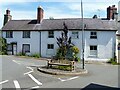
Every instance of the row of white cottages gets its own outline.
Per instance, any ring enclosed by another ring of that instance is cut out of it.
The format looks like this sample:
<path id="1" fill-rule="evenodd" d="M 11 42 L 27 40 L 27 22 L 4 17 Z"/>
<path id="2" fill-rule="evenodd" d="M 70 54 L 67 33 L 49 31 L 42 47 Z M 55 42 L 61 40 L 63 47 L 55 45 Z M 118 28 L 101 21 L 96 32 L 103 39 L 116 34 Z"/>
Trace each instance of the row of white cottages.
<path id="1" fill-rule="evenodd" d="M 69 30 L 68 32 L 69 38 L 71 35 L 72 39 L 72 43 L 76 45 L 80 50 L 80 52 L 78 55 L 81 59 L 82 57 L 82 22 L 81 18 L 77 18 L 57 19 L 42 19 L 38 17 L 37 19 L 33 20 L 11 20 L 6 23 L 3 27 L 2 30 L 2 34 L 3 38 L 6 38 L 8 46 L 8 53 L 14 55 L 19 53 L 23 51 L 27 54 L 29 55 L 37 53 L 41 55 L 43 57 L 50 57 L 55 55 L 58 47 L 56 37 L 61 37 L 61 33 L 63 30 L 63 23 L 65 22 Z M 106 61 L 115 56 L 116 48 L 116 30 L 117 32 L 116 24 L 114 20 L 105 20 L 89 18 L 84 18 L 84 27 L 85 33 L 84 31 L 85 47 L 85 52 L 84 54 L 85 60 L 89 60 Z M 39 21 L 40 19 L 40 23 Z"/>

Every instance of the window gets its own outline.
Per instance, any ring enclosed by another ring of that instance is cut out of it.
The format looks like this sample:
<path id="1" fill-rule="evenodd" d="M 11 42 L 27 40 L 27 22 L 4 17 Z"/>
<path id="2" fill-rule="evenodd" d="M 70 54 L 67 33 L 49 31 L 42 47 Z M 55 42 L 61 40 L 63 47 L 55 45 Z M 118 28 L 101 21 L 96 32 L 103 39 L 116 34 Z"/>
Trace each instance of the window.
<path id="1" fill-rule="evenodd" d="M 23 51 L 24 53 L 29 52 L 30 52 L 30 44 L 23 44 Z"/>
<path id="2" fill-rule="evenodd" d="M 12 45 L 11 44 L 7 44 L 7 51 L 12 51 Z"/>
<path id="3" fill-rule="evenodd" d="M 72 38 L 75 39 L 79 38 L 79 33 L 77 32 L 72 32 Z"/>
<path id="4" fill-rule="evenodd" d="M 93 39 L 97 39 L 97 32 L 91 32 L 90 34 L 90 38 Z"/>
<path id="5" fill-rule="evenodd" d="M 30 38 L 30 31 L 23 31 L 23 38 Z"/>
<path id="6" fill-rule="evenodd" d="M 48 38 L 54 38 L 54 31 L 48 31 Z"/>
<path id="7" fill-rule="evenodd" d="M 13 38 L 13 31 L 6 31 L 6 38 Z"/>
<path id="8" fill-rule="evenodd" d="M 54 44 L 48 44 L 47 47 L 49 49 L 54 49 Z"/>
<path id="9" fill-rule="evenodd" d="M 93 56 L 97 56 L 97 46 L 95 45 L 91 45 L 90 48 L 90 55 Z"/>

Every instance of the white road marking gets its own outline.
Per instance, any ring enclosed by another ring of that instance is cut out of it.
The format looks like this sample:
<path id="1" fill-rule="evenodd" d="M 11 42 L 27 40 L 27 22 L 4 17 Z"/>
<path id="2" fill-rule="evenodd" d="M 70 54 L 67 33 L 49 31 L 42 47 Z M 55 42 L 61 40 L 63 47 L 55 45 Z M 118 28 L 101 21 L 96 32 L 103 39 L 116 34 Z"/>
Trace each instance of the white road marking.
<path id="1" fill-rule="evenodd" d="M 32 71 L 34 70 L 30 67 L 25 67 L 28 68 Z"/>
<path id="2" fill-rule="evenodd" d="M 63 82 L 66 81 L 72 80 L 78 78 L 80 76 L 75 76 L 77 77 L 67 78 L 69 79 L 64 79 L 58 78 L 59 80 Z"/>
<path id="3" fill-rule="evenodd" d="M 42 85 L 42 83 L 40 82 L 34 77 L 30 74 L 27 75 L 35 82 L 39 85 Z"/>
<path id="4" fill-rule="evenodd" d="M 32 73 L 34 71 L 30 71 L 25 73 L 24 74 L 24 75 Z"/>
<path id="5" fill-rule="evenodd" d="M 12 61 L 20 65 L 22 63 L 20 63 L 15 60 Z"/>
<path id="6" fill-rule="evenodd" d="M 15 80 L 13 81 L 16 88 L 20 88 L 20 86 L 17 80 Z"/>
<path id="7" fill-rule="evenodd" d="M 33 72 L 33 69 L 31 67 L 27 67 L 25 68 L 29 68 L 31 71 L 24 73 L 24 75 L 28 74 Z"/>
<path id="8" fill-rule="evenodd" d="M 1 84 L 8 82 L 10 80 L 6 80 L 1 82 L 0 83 Z"/>
<path id="9" fill-rule="evenodd" d="M 36 87 L 31 87 L 31 89 L 41 88 L 39 87 L 41 86 L 34 86 Z"/>

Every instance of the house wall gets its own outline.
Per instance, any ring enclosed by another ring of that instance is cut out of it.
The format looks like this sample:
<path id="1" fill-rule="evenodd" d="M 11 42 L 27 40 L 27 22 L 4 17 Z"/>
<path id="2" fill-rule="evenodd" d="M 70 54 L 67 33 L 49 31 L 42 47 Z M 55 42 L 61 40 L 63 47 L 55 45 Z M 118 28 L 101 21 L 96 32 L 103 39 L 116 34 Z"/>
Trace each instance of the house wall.
<path id="1" fill-rule="evenodd" d="M 106 61 L 111 58 L 114 57 L 115 46 L 116 40 L 115 39 L 116 35 L 115 37 L 115 32 L 109 31 L 111 32 L 107 31 L 97 31 L 97 39 L 90 39 L 90 30 L 89 32 L 85 32 L 85 38 L 86 36 L 85 41 L 85 60 L 93 60 Z M 90 55 L 90 45 L 97 45 L 97 57 L 91 56 Z"/>
<path id="2" fill-rule="evenodd" d="M 118 20 L 120 20 L 120 0 L 118 3 Z"/>
<path id="3" fill-rule="evenodd" d="M 48 38 L 48 31 L 42 31 L 41 34 L 41 56 L 44 57 L 50 57 L 55 55 L 56 51 L 56 50 L 58 47 L 57 43 L 55 42 L 57 41 L 56 38 L 57 36 L 58 38 L 61 34 L 61 31 L 54 31 L 54 38 Z M 54 44 L 54 50 L 48 50 L 47 48 L 47 44 Z"/>
<path id="4" fill-rule="evenodd" d="M 30 44 L 30 51 L 32 52 L 27 54 L 40 53 L 41 51 L 41 56 L 44 57 L 50 57 L 55 55 L 56 53 L 56 49 L 57 51 L 58 46 L 56 42 L 56 37 L 61 37 L 61 31 L 54 31 L 54 38 L 48 38 L 48 31 L 40 31 L 42 32 L 36 31 L 31 31 L 31 38 L 22 38 L 22 31 L 14 31 L 13 34 L 13 38 L 6 38 L 7 39 L 7 43 L 16 42 L 17 42 L 17 53 L 21 52 L 22 50 L 22 44 Z M 85 31 L 85 60 L 91 60 L 106 61 L 111 58 L 114 57 L 115 50 L 116 38 L 115 40 L 116 36 L 115 31 L 97 31 L 97 39 L 90 39 L 90 31 Z M 79 48 L 80 52 L 78 55 L 81 59 L 82 57 L 82 31 L 79 31 L 79 38 L 77 39 L 72 39 L 72 43 L 76 45 Z M 90 56 L 90 45 L 97 45 L 97 57 Z M 54 44 L 54 49 L 48 50 L 47 48 L 47 44 Z M 4 30 L 3 35 L 4 39 L 6 36 L 6 32 Z M 68 35 L 71 36 L 72 36 L 72 31 L 69 31 Z M 40 37 L 41 35 L 41 39 L 40 41 Z M 41 44 L 40 46 L 40 42 L 41 40 Z"/>
<path id="5" fill-rule="evenodd" d="M 115 35 L 115 31 L 97 31 L 97 39 L 90 39 L 90 31 L 85 31 L 85 60 L 93 60 L 106 61 L 113 57 L 114 57 L 115 49 L 116 40 L 115 37 L 116 37 Z M 43 57 L 49 57 L 55 55 L 56 51 L 56 50 L 58 47 L 57 43 L 55 42 L 57 41 L 56 38 L 57 37 L 61 36 L 61 31 L 55 31 L 54 34 L 55 35 L 54 38 L 48 38 L 48 32 L 46 31 L 41 32 L 42 34 L 42 43 L 41 47 L 42 51 L 41 49 L 42 52 L 41 53 Z M 79 38 L 77 39 L 72 39 L 72 43 L 76 45 L 79 48 L 80 52 L 78 55 L 81 59 L 82 57 L 82 31 L 79 31 Z M 97 57 L 91 57 L 90 54 L 90 45 L 97 45 L 98 49 L 98 53 Z M 54 44 L 54 48 L 55 46 L 54 50 L 47 50 L 47 44 Z M 72 31 L 69 31 L 69 36 L 73 35 L 72 34 Z"/>
<path id="6" fill-rule="evenodd" d="M 21 31 L 14 31 L 13 34 L 13 38 L 7 38 L 6 37 L 6 33 L 7 32 L 3 31 L 3 37 L 7 39 L 5 40 L 7 40 L 7 42 L 8 44 L 12 42 L 17 42 L 17 54 L 20 52 L 22 52 L 22 44 L 30 44 L 30 53 L 26 53 L 29 54 L 40 53 L 40 33 L 37 31 L 31 31 L 30 34 L 30 38 L 22 38 L 23 36 L 23 32 Z"/>

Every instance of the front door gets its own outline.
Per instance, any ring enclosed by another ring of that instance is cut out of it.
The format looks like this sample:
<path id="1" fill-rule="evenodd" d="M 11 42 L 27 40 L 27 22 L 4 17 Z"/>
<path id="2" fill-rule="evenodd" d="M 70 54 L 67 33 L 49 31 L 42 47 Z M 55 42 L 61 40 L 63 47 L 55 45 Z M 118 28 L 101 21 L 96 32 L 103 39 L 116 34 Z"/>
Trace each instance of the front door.
<path id="1" fill-rule="evenodd" d="M 15 44 L 13 44 L 13 55 L 16 55 L 17 53 L 17 45 Z"/>

